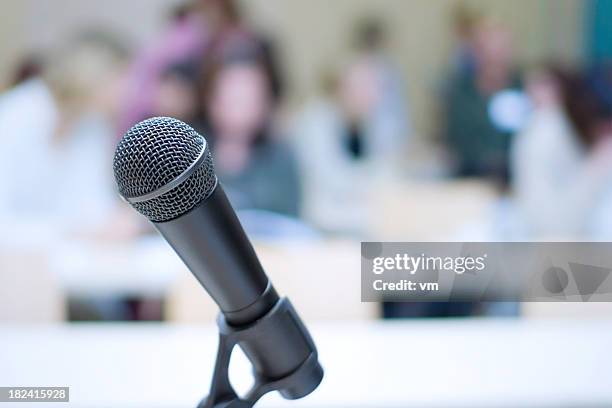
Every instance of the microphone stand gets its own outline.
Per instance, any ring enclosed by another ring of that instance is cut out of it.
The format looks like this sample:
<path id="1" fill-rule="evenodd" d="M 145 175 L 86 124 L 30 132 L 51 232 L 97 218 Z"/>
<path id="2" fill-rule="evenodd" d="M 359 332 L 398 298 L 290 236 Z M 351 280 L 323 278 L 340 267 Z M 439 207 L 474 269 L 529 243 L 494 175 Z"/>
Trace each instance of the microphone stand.
<path id="1" fill-rule="evenodd" d="M 267 314 L 255 322 L 244 327 L 233 327 L 228 324 L 221 312 L 216 320 L 219 330 L 219 343 L 214 371 L 209 394 L 199 403 L 198 408 L 251 408 L 265 394 L 272 391 L 279 391 L 285 399 L 298 399 L 312 392 L 321 382 L 323 375 L 323 371 L 318 361 L 318 353 L 311 337 L 288 299 L 283 297 Z M 243 399 L 239 397 L 232 386 L 229 379 L 229 366 L 233 348 L 238 344 L 243 344 L 252 341 L 259 341 L 263 338 L 268 339 L 270 348 L 273 351 L 275 342 L 279 341 L 279 337 L 270 334 L 284 334 L 288 322 L 302 333 L 304 342 L 301 346 L 307 349 L 307 357 L 299 366 L 289 373 L 279 378 L 269 378 L 254 368 L 255 383 Z"/>

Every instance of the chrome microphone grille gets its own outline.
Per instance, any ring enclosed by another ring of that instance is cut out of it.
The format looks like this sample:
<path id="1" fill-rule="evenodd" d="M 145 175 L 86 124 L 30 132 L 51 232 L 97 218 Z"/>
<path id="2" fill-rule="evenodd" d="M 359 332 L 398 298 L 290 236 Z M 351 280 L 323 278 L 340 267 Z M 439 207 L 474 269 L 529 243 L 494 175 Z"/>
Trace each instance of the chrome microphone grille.
<path id="1" fill-rule="evenodd" d="M 155 117 L 140 122 L 127 131 L 119 143 L 115 152 L 113 165 L 115 177 L 120 194 L 138 211 L 154 222 L 168 221 L 189 211 L 212 192 L 217 181 L 210 152 L 206 140 L 188 125 L 179 120 L 167 117 Z"/>

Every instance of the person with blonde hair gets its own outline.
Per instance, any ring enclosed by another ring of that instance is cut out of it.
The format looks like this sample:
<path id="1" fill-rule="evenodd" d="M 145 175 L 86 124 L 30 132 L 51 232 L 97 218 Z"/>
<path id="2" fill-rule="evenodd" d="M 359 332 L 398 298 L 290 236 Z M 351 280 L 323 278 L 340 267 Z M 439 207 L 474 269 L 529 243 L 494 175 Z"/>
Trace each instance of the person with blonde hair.
<path id="1" fill-rule="evenodd" d="M 114 138 L 113 123 L 120 95 L 121 81 L 127 55 L 126 51 L 107 35 L 99 33 L 87 33 L 79 36 L 65 46 L 51 54 L 42 75 L 23 82 L 0 96 L 0 182 L 3 188 L 0 198 L 0 210 L 4 224 L 14 225 L 8 229 L 16 234 L 30 224 L 38 233 L 44 230 L 53 234 L 65 232 L 78 233 L 98 231 L 107 228 L 109 220 L 117 209 L 117 202 L 112 183 L 111 157 Z"/>

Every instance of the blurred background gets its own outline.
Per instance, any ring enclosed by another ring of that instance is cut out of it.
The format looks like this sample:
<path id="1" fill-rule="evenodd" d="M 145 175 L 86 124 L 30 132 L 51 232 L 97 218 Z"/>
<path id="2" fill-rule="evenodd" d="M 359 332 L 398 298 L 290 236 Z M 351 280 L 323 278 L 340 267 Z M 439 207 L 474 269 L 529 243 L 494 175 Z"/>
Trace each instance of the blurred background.
<path id="1" fill-rule="evenodd" d="M 38 327 L 86 327 L 104 338 L 119 327 L 182 326 L 212 327 L 217 308 L 147 221 L 118 198 L 112 172 L 113 150 L 126 129 L 150 116 L 173 116 L 190 124 L 211 142 L 217 174 L 278 291 L 289 295 L 307 323 L 370 327 L 390 318 L 398 333 L 432 329 L 417 319 L 428 318 L 443 333 L 451 333 L 459 321 L 484 326 L 482 337 L 512 335 L 519 321 L 565 321 L 568 333 L 575 321 L 596 320 L 595 333 L 610 333 L 610 305 L 603 303 L 413 303 L 360 303 L 360 241 L 608 241 L 612 236 L 612 0 L 547 0 L 525 1 L 485 0 L 332 0 L 147 0 L 88 2 L 77 0 L 4 0 L 0 19 L 0 292 L 0 334 L 19 344 L 22 329 L 34 336 Z"/>

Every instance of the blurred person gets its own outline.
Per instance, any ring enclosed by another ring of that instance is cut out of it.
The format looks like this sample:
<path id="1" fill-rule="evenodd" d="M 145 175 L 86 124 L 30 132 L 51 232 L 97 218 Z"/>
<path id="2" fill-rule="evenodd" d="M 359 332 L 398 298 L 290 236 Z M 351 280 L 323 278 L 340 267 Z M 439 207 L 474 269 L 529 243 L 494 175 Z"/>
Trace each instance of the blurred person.
<path id="1" fill-rule="evenodd" d="M 87 32 L 78 35 L 50 56 L 41 75 L 26 81 L 0 96 L 0 125 L 2 129 L 0 156 L 0 182 L 3 188 L 0 198 L 0 224 L 6 232 L 0 240 L 8 240 L 8 244 L 35 248 L 50 256 L 52 265 L 55 256 L 73 253 L 75 246 L 123 241 L 134 237 L 141 229 L 132 214 L 118 199 L 113 178 L 112 163 L 117 120 L 127 65 L 128 51 L 110 35 L 103 32 Z M 132 317 L 132 312 L 126 303 L 113 297 L 68 298 L 68 315 L 71 320 L 122 320 Z M 91 271 L 84 269 L 79 271 L 86 275 Z M 60 275 L 66 271 L 52 269 Z"/>
<path id="2" fill-rule="evenodd" d="M 474 32 L 478 22 L 482 17 L 475 11 L 469 8 L 463 3 L 457 3 L 454 7 L 452 11 L 453 28 L 455 33 L 456 41 L 455 49 L 453 53 L 451 62 L 455 71 L 467 75 L 474 74 L 476 63 L 475 59 L 473 39 L 474 39 Z"/>
<path id="3" fill-rule="evenodd" d="M 366 208 L 361 204 L 365 202 L 368 183 L 373 173 L 374 166 L 366 149 L 361 126 L 353 125 L 352 115 L 361 117 L 363 111 L 370 108 L 370 94 L 363 88 L 368 88 L 372 81 L 372 77 L 364 74 L 364 70 L 354 69 L 343 78 L 326 78 L 327 97 L 317 100 L 305 109 L 297 118 L 292 135 L 299 157 L 304 186 L 304 215 L 308 222 L 325 231 L 355 234 L 363 234 Z"/>
<path id="4" fill-rule="evenodd" d="M 358 133 L 367 133 L 366 139 L 361 144 L 368 149 L 371 156 L 377 158 L 382 162 L 388 162 L 405 149 L 407 139 L 410 135 L 408 109 L 404 92 L 405 86 L 400 71 L 395 65 L 386 50 L 387 39 L 385 29 L 381 22 L 373 19 L 369 19 L 362 22 L 358 28 L 355 36 L 356 56 L 354 62 L 356 69 L 366 71 L 361 75 L 373 77 L 370 81 L 372 89 L 368 90 L 371 106 L 364 107 L 362 111 L 351 112 L 354 127 L 363 127 L 361 131 L 357 130 L 352 143 L 359 138 Z M 354 95 L 345 95 L 346 100 Z M 353 80 L 358 80 L 356 74 Z"/>
<path id="5" fill-rule="evenodd" d="M 169 67 L 161 76 L 155 93 L 153 97 L 152 110 L 147 116 L 167 116 L 179 119 L 185 122 L 192 122 L 198 118 L 201 107 L 197 86 L 198 65 L 191 63 L 184 63 Z"/>
<path id="6" fill-rule="evenodd" d="M 13 231 L 12 240 L 21 231 L 28 235 L 27 224 L 33 227 L 33 237 L 46 230 L 53 235 L 65 233 L 76 235 L 115 236 L 131 233 L 130 223 L 123 218 L 112 180 L 112 153 L 115 130 L 113 126 L 121 96 L 122 80 L 126 62 L 126 51 L 108 35 L 98 32 L 89 32 L 79 36 L 52 56 L 42 76 L 29 79 L 0 96 L 0 125 L 2 129 L 0 156 L 0 182 L 3 188 L 0 198 L 0 212 L 3 217 L 3 225 Z"/>
<path id="7" fill-rule="evenodd" d="M 226 54 L 212 64 L 207 64 L 203 72 L 200 89 L 203 101 L 203 117 L 198 126 L 210 141 L 215 161 L 215 170 L 226 191 L 233 206 L 238 210 L 249 209 L 263 210 L 295 217 L 299 215 L 301 186 L 293 153 L 279 136 L 275 128 L 274 115 L 278 100 L 274 92 L 272 74 L 263 56 L 256 48 L 249 46 L 241 49 L 234 49 L 232 54 Z"/>
<path id="8" fill-rule="evenodd" d="M 573 239 L 609 239 L 612 235 L 612 226 L 609 215 L 612 211 L 612 100 L 605 97 L 612 94 L 612 72 L 590 76 L 557 68 L 535 72 L 528 80 L 528 90 L 535 107 L 528 127 L 519 135 L 513 148 L 514 189 L 519 213 L 524 221 L 527 237 L 539 239 L 550 238 Z"/>
<path id="9" fill-rule="evenodd" d="M 460 68 L 453 73 L 448 83 L 443 102 L 445 109 L 444 138 L 456 162 L 454 173 L 461 177 L 489 177 L 506 184 L 508 177 L 508 156 L 512 135 L 518 126 L 506 125 L 506 116 L 512 118 L 523 113 L 525 106 L 520 102 L 523 98 L 515 91 L 521 89 L 521 80 L 515 67 L 511 36 L 504 26 L 488 19 L 482 19 L 474 26 L 470 43 L 474 64 L 468 69 Z M 502 113 L 495 115 L 500 105 Z"/>
<path id="10" fill-rule="evenodd" d="M 136 123 L 150 116 L 158 107 L 154 106 L 158 93 L 166 91 L 166 89 L 158 90 L 160 82 L 171 67 L 182 61 L 197 58 L 202 52 L 210 38 L 210 34 L 199 7 L 195 7 L 200 3 L 192 2 L 186 4 L 182 4 L 174 10 L 170 24 L 162 35 L 146 47 L 136 56 L 131 67 L 127 82 L 127 89 L 123 112 L 120 122 L 119 135 L 123 133 Z"/>
<path id="11" fill-rule="evenodd" d="M 385 51 L 385 35 L 383 26 L 378 21 L 368 20 L 359 26 L 355 40 L 355 53 L 346 66 L 336 75 L 329 75 L 323 80 L 324 96 L 310 104 L 297 119 L 294 134 L 303 168 L 306 187 L 305 202 L 307 216 L 311 222 L 327 230 L 358 233 L 364 221 L 364 210 L 358 203 L 363 202 L 367 183 L 371 176 L 395 172 L 407 143 L 409 132 L 406 101 L 402 90 L 404 85 L 400 75 Z"/>
<path id="12" fill-rule="evenodd" d="M 237 2 L 233 0 L 189 0 L 175 8 L 169 25 L 163 34 L 146 47 L 136 58 L 130 70 L 128 93 L 124 105 L 124 114 L 121 121 L 121 134 L 136 123 L 148 117 L 153 111 L 158 114 L 171 116 L 173 111 L 184 109 L 185 102 L 173 92 L 180 92 L 183 97 L 192 97 L 180 90 L 181 84 L 176 81 L 186 77 L 172 75 L 172 70 L 178 66 L 199 66 L 221 58 L 224 53 L 229 52 L 239 44 L 249 41 L 266 51 L 266 57 L 275 63 L 273 46 L 244 22 Z M 279 71 L 275 65 L 274 74 L 272 78 L 274 93 L 280 93 L 281 83 Z M 170 91 L 170 99 L 162 103 L 159 95 Z"/>
<path id="13" fill-rule="evenodd" d="M 209 43 L 201 60 L 202 65 L 213 64 L 220 60 L 231 59 L 234 55 L 242 53 L 255 53 L 266 71 L 272 96 L 275 101 L 279 101 L 283 97 L 285 85 L 280 62 L 279 62 L 274 41 L 261 33 L 248 23 L 235 0 L 202 0 L 205 4 L 210 3 L 205 10 L 208 17 L 208 21 L 212 21 L 214 31 Z"/>

